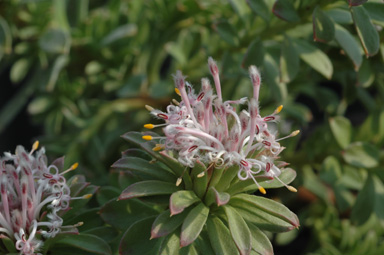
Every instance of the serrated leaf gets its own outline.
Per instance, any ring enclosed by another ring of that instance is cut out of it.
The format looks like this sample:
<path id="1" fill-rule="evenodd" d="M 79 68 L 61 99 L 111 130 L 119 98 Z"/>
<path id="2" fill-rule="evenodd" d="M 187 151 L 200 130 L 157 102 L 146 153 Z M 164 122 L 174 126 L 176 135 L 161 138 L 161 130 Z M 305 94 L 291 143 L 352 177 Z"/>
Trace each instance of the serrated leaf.
<path id="1" fill-rule="evenodd" d="M 299 54 L 301 59 L 318 72 L 328 79 L 331 79 L 333 72 L 333 67 L 332 63 L 327 55 L 319 49 L 307 42 L 302 40 L 295 40 L 296 48 Z"/>
<path id="2" fill-rule="evenodd" d="M 96 236 L 88 234 L 81 234 L 77 235 L 68 235 L 65 238 L 61 239 L 53 244 L 51 250 L 54 250 L 55 245 L 65 245 L 71 247 L 75 247 L 86 252 L 91 252 L 89 253 L 104 255 L 108 255 L 112 254 L 112 251 L 108 244 L 102 239 Z"/>
<path id="3" fill-rule="evenodd" d="M 215 28 L 218 33 L 222 39 L 232 46 L 236 46 L 239 42 L 237 34 L 235 30 L 232 26 L 231 24 L 226 21 L 220 21 L 220 22 L 216 24 Z"/>
<path id="4" fill-rule="evenodd" d="M 192 191 L 182 190 L 184 191 L 179 191 L 174 193 L 171 195 L 169 204 L 171 215 L 173 215 L 181 213 L 184 209 L 197 202 L 200 201 L 200 200 L 193 191 Z"/>
<path id="5" fill-rule="evenodd" d="M 186 216 L 187 210 L 182 213 L 177 215 L 173 215 L 173 217 L 170 213 L 170 210 L 166 210 L 166 211 L 160 214 L 155 220 L 152 225 L 151 235 L 151 239 L 160 237 L 165 236 L 171 233 L 182 224 Z"/>
<path id="6" fill-rule="evenodd" d="M 149 255 L 158 254 L 162 240 L 162 238 L 150 240 L 150 236 L 151 228 L 154 217 L 148 217 L 150 218 L 145 218 L 138 221 L 131 225 L 124 234 L 120 242 L 119 249 L 119 255 Z"/>
<path id="7" fill-rule="evenodd" d="M 209 217 L 207 221 L 207 228 L 210 242 L 216 254 L 227 255 L 235 255 L 239 254 L 239 253 L 234 242 L 232 238 L 229 230 L 225 225 L 219 218 L 215 217 Z"/>
<path id="8" fill-rule="evenodd" d="M 204 226 L 208 217 L 209 212 L 209 208 L 204 205 L 203 203 L 200 203 L 190 211 L 186 217 L 183 223 L 181 231 L 180 240 L 180 247 L 184 247 L 189 245 L 190 244 L 198 237 Z"/>
<path id="9" fill-rule="evenodd" d="M 23 58 L 18 60 L 13 64 L 13 65 L 10 72 L 10 78 L 13 83 L 18 83 L 23 80 L 28 72 L 30 65 L 31 64 L 29 60 L 25 58 Z"/>
<path id="10" fill-rule="evenodd" d="M 333 135 L 336 140 L 340 146 L 340 147 L 344 149 L 349 145 L 351 141 L 352 131 L 352 126 L 349 120 L 346 118 L 342 116 L 337 116 L 329 119 L 330 127 Z"/>
<path id="11" fill-rule="evenodd" d="M 230 232 L 233 239 L 241 255 L 249 255 L 251 252 L 251 233 L 246 223 L 241 215 L 235 209 L 230 206 L 223 206 L 227 218 Z"/>
<path id="12" fill-rule="evenodd" d="M 314 10 L 312 17 L 313 17 L 313 29 L 314 27 L 313 35 L 314 41 L 325 42 L 327 42 L 332 41 L 335 35 L 335 27 L 333 21 L 318 7 L 317 6 Z"/>
<path id="13" fill-rule="evenodd" d="M 369 0 L 348 0 L 349 6 L 356 6 L 361 5 L 368 1 Z"/>
<path id="14" fill-rule="evenodd" d="M 285 37 L 284 41 L 282 42 L 280 60 L 280 80 L 283 82 L 289 82 L 293 80 L 296 76 L 299 70 L 300 66 L 300 61 L 299 56 L 290 38 L 289 37 Z"/>
<path id="15" fill-rule="evenodd" d="M 285 0 L 276 0 L 276 1 L 273 6 L 272 13 L 273 11 L 274 15 L 283 20 L 290 22 L 296 22 L 300 21 L 300 18 L 295 9 L 291 1 Z"/>
<path id="16" fill-rule="evenodd" d="M 268 238 L 258 227 L 251 223 L 247 224 L 250 230 L 251 234 L 251 240 L 252 250 L 256 251 L 258 254 L 267 255 L 272 255 L 274 254 L 272 245 L 269 239 Z"/>
<path id="17" fill-rule="evenodd" d="M 181 189 L 174 184 L 176 183 L 172 183 L 154 180 L 147 180 L 149 181 L 145 181 L 137 182 L 131 185 L 124 190 L 119 197 L 119 200 L 130 199 L 130 198 L 141 197 L 157 195 L 166 195 L 171 194 Z"/>
<path id="18" fill-rule="evenodd" d="M 373 179 L 371 175 L 368 175 L 368 176 L 364 185 L 362 189 L 359 193 L 356 200 L 355 204 L 352 209 L 351 214 L 351 220 L 356 223 L 360 225 L 364 223 L 368 220 L 374 209 L 375 199 L 375 187 Z"/>
<path id="19" fill-rule="evenodd" d="M 266 21 L 269 21 L 270 19 L 270 12 L 267 5 L 264 0 L 247 0 L 247 2 L 252 11 L 258 15 Z"/>
<path id="20" fill-rule="evenodd" d="M 373 25 L 367 12 L 361 5 L 356 7 L 351 7 L 351 11 L 357 33 L 359 37 L 364 50 L 367 57 L 372 56 L 378 53 L 380 45 L 380 40 L 379 35 L 374 25 Z"/>
<path id="21" fill-rule="evenodd" d="M 120 230 L 125 230 L 129 227 L 135 222 L 145 217 L 154 216 L 160 213 L 152 207 L 145 203 L 137 199 L 130 199 L 128 200 L 124 200 L 120 201 L 112 200 L 107 203 L 108 204 L 103 205 L 100 211 L 100 217 L 108 224 Z"/>
<path id="22" fill-rule="evenodd" d="M 159 164 L 153 163 L 153 164 L 143 159 L 135 157 L 123 157 L 117 161 L 111 166 L 114 168 L 122 169 L 124 170 L 128 170 L 134 173 L 145 174 L 143 175 L 148 175 L 158 180 L 166 181 L 175 183 L 176 181 L 176 177 L 166 169 L 165 169 L 161 166 Z"/>
<path id="23" fill-rule="evenodd" d="M 247 68 L 252 65 L 261 66 L 263 62 L 264 56 L 264 49 L 262 41 L 259 39 L 255 39 L 257 40 L 252 41 L 248 47 L 242 61 L 242 66 L 243 68 Z"/>
<path id="24" fill-rule="evenodd" d="M 349 145 L 342 154 L 345 161 L 350 164 L 356 167 L 369 168 L 375 167 L 378 165 L 379 161 L 380 153 L 377 147 L 369 143 L 365 142 L 356 142 Z"/>
<path id="25" fill-rule="evenodd" d="M 354 37 L 350 34 L 350 32 L 342 27 L 343 26 L 336 25 L 335 35 L 335 39 L 337 43 L 338 43 L 347 55 L 352 61 L 354 65 L 354 69 L 357 71 L 360 67 L 363 61 L 363 58 L 361 53 L 360 52 L 360 48 Z"/>

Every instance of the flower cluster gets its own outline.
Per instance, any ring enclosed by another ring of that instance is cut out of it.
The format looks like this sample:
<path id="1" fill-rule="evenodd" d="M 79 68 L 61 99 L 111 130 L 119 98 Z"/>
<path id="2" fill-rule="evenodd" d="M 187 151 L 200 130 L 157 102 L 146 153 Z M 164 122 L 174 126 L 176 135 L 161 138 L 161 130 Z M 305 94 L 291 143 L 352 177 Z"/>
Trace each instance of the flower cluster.
<path id="1" fill-rule="evenodd" d="M 281 182 L 291 191 L 296 192 L 295 188 L 287 185 L 280 180 L 281 168 L 288 164 L 284 162 L 275 163 L 284 147 L 278 141 L 299 134 L 298 130 L 283 138 L 277 138 L 277 132 L 269 128 L 269 123 L 279 121 L 278 113 L 282 110 L 283 106 L 279 106 L 272 114 L 262 117 L 259 113 L 259 102 L 258 102 L 261 79 L 258 69 L 254 66 L 249 67 L 250 78 L 253 85 L 253 95 L 251 99 L 244 98 L 234 101 L 223 101 L 221 91 L 218 67 L 213 59 L 209 57 L 208 64 L 217 91 L 215 95 L 208 79 L 203 77 L 200 93 L 196 93 L 191 85 L 187 82 L 179 70 L 174 77 L 175 90 L 181 97 L 180 103 L 173 99 L 173 104 L 167 106 L 166 111 L 160 111 L 147 105 L 147 109 L 156 117 L 165 121 L 165 124 L 155 125 L 147 123 L 144 127 L 150 129 L 160 126 L 165 126 L 163 130 L 166 137 L 154 137 L 147 135 L 143 136 L 144 140 L 160 139 L 154 150 L 166 149 L 175 152 L 180 163 L 186 166 L 193 167 L 197 160 L 209 165 L 213 163 L 218 167 L 230 166 L 235 164 L 239 166 L 238 176 L 239 180 L 253 179 L 261 193 L 266 194 L 265 189 L 255 180 L 255 175 L 262 173 Z M 240 105 L 248 103 L 248 110 L 237 111 Z"/>
<path id="2" fill-rule="evenodd" d="M 42 245 L 41 237 L 46 238 L 54 237 L 57 233 L 71 229 L 75 226 L 62 226 L 63 221 L 58 212 L 68 210 L 70 200 L 75 199 L 70 197 L 70 189 L 63 175 L 67 172 L 76 169 L 77 163 L 73 165 L 67 171 L 60 173 L 58 167 L 64 158 L 60 158 L 51 165 L 47 166 L 47 162 L 44 147 L 37 151 L 38 145 L 37 141 L 29 153 L 21 146 L 17 146 L 15 154 L 5 153 L 0 159 L 0 189 L 1 193 L 0 214 L 0 233 L 15 241 L 15 247 L 22 254 L 29 255 L 36 254 L 40 249 Z"/>

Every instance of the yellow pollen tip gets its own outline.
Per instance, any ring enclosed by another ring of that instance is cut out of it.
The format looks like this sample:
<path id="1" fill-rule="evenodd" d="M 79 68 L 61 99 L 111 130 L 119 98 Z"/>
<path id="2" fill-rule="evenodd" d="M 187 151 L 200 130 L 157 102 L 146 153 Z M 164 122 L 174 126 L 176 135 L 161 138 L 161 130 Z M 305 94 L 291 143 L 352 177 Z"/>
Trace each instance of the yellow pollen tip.
<path id="1" fill-rule="evenodd" d="M 164 145 L 160 144 L 156 144 L 156 146 L 151 150 L 155 151 L 159 151 L 163 149 L 164 149 Z"/>
<path id="2" fill-rule="evenodd" d="M 83 196 L 84 199 L 88 199 L 92 197 L 92 194 L 87 194 Z"/>
<path id="3" fill-rule="evenodd" d="M 155 126 L 152 124 L 146 124 L 145 123 L 144 128 L 150 129 L 153 129 Z"/>
<path id="4" fill-rule="evenodd" d="M 196 176 L 199 178 L 203 177 L 205 174 L 205 172 L 204 171 L 200 173 Z"/>
<path id="5" fill-rule="evenodd" d="M 262 194 L 266 194 L 266 191 L 263 187 L 259 186 L 258 190 L 259 188 L 259 190 Z"/>
<path id="6" fill-rule="evenodd" d="M 298 135 L 300 132 L 300 130 L 295 130 L 297 131 L 293 131 L 291 134 L 292 137 Z"/>
<path id="7" fill-rule="evenodd" d="M 78 223 L 73 226 L 75 227 L 79 227 L 85 224 L 83 223 L 85 222 L 78 222 Z"/>
<path id="8" fill-rule="evenodd" d="M 175 88 L 176 95 L 177 93 L 180 97 L 181 95 L 180 90 L 177 88 Z"/>
<path id="9" fill-rule="evenodd" d="M 292 192 L 297 192 L 297 189 L 292 186 L 287 186 L 288 190 Z"/>
<path id="10" fill-rule="evenodd" d="M 35 141 L 32 147 L 32 150 L 35 151 L 39 146 L 39 141 Z"/>
<path id="11" fill-rule="evenodd" d="M 72 170 L 74 170 L 78 167 L 79 163 L 75 162 L 77 163 L 74 163 L 71 167 Z"/>
<path id="12" fill-rule="evenodd" d="M 148 105 L 145 105 L 145 108 L 149 111 L 153 111 L 154 109 L 154 108 Z"/>
<path id="13" fill-rule="evenodd" d="M 173 99 L 172 98 L 172 102 L 176 105 L 178 106 L 180 104 L 177 100 Z"/>
<path id="14" fill-rule="evenodd" d="M 144 135 L 146 136 L 142 136 L 142 139 L 149 141 L 151 141 L 153 139 L 152 136 L 148 135 Z"/>
<path id="15" fill-rule="evenodd" d="M 278 113 L 280 113 L 283 108 L 283 105 L 280 105 L 280 106 L 276 108 L 275 112 Z"/>
<path id="16" fill-rule="evenodd" d="M 182 179 L 183 178 L 179 177 L 176 182 L 176 186 L 179 186 L 181 184 L 182 180 Z"/>

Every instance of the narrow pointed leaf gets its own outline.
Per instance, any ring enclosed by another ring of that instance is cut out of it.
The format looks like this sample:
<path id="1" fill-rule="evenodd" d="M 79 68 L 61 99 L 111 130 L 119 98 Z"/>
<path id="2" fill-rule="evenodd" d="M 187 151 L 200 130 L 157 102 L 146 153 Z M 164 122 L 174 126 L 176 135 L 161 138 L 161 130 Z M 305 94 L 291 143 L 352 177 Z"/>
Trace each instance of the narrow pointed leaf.
<path id="1" fill-rule="evenodd" d="M 375 201 L 374 210 L 376 214 L 380 219 L 384 219 L 384 186 L 382 181 L 377 176 L 373 176 L 375 191 Z"/>
<path id="2" fill-rule="evenodd" d="M 246 223 L 242 217 L 235 209 L 229 206 L 223 206 L 224 210 L 228 220 L 229 229 L 232 237 L 241 255 L 249 255 L 251 252 L 251 233 Z"/>
<path id="3" fill-rule="evenodd" d="M 265 255 L 272 255 L 274 254 L 272 245 L 269 239 L 268 238 L 258 227 L 251 223 L 247 224 L 250 230 L 251 234 L 251 241 L 252 249 L 260 254 Z"/>
<path id="4" fill-rule="evenodd" d="M 226 191 L 232 181 L 237 175 L 239 167 L 236 165 L 232 166 L 231 166 L 224 170 L 224 171 L 221 178 L 219 183 L 216 184 L 215 188 L 219 191 Z"/>
<path id="5" fill-rule="evenodd" d="M 152 164 L 150 163 L 146 160 L 140 158 L 134 157 L 124 157 L 116 161 L 112 166 L 112 167 L 120 169 L 132 171 L 134 173 L 136 172 L 140 174 L 143 174 L 151 176 L 159 180 L 165 181 L 174 182 L 176 181 L 176 177 L 166 169 L 157 164 Z"/>
<path id="6" fill-rule="evenodd" d="M 296 76 L 299 70 L 300 66 L 300 61 L 299 56 L 290 38 L 289 37 L 285 37 L 285 39 L 282 43 L 280 61 L 280 80 L 283 82 L 289 82 L 293 80 Z"/>
<path id="7" fill-rule="evenodd" d="M 229 204 L 237 209 L 240 214 L 245 220 L 255 224 L 261 229 L 276 232 L 281 232 L 288 231 L 299 226 L 299 221 L 296 215 L 286 207 L 284 205 L 269 199 L 263 197 L 245 194 L 238 194 L 231 199 Z"/>
<path id="8" fill-rule="evenodd" d="M 200 200 L 193 191 L 188 191 L 184 190 L 182 191 L 178 191 L 172 194 L 170 198 L 169 204 L 171 215 L 175 215 L 181 213 L 184 209 L 197 202 L 200 201 Z"/>
<path id="9" fill-rule="evenodd" d="M 161 255 L 186 255 L 195 254 L 192 252 L 195 252 L 194 247 L 193 245 L 186 247 L 180 247 L 180 240 L 179 236 L 176 232 L 171 234 L 164 238 L 164 240 L 161 245 L 160 250 L 158 254 Z"/>
<path id="10" fill-rule="evenodd" d="M 361 5 L 368 1 L 369 0 L 348 0 L 349 6 L 356 6 Z"/>
<path id="11" fill-rule="evenodd" d="M 205 173 L 207 169 L 203 163 L 199 161 L 196 161 L 191 173 L 191 174 L 193 181 L 193 188 L 196 194 L 199 198 L 202 198 L 204 195 L 207 189 L 208 180 L 208 176 L 207 173 Z M 204 173 L 204 174 L 202 177 L 201 174 Z"/>
<path id="12" fill-rule="evenodd" d="M 183 223 L 181 231 L 180 240 L 180 246 L 182 247 L 187 246 L 193 242 L 199 235 L 206 222 L 209 212 L 209 208 L 204 205 L 203 203 L 199 203 L 198 205 L 189 212 Z"/>
<path id="13" fill-rule="evenodd" d="M 295 9 L 292 3 L 293 2 L 291 2 L 287 0 L 276 0 L 276 2 L 274 3 L 272 11 L 276 17 L 277 16 L 279 18 L 289 22 L 296 22 L 300 21 L 300 18 Z"/>
<path id="14" fill-rule="evenodd" d="M 378 53 L 380 45 L 380 40 L 379 35 L 375 27 L 372 23 L 368 13 L 362 6 L 351 7 L 352 18 L 353 18 L 356 30 L 367 57 L 372 56 Z"/>
<path id="15" fill-rule="evenodd" d="M 327 55 L 319 49 L 307 42 L 302 40 L 295 40 L 296 48 L 296 49 L 300 56 L 300 58 L 315 70 L 321 74 L 328 79 L 331 79 L 333 72 L 333 67 L 332 63 Z"/>
<path id="16" fill-rule="evenodd" d="M 104 240 L 99 237 L 93 235 L 87 234 L 81 234 L 77 235 L 66 235 L 68 236 L 56 242 L 55 243 L 51 249 L 54 250 L 55 245 L 65 245 L 69 247 L 75 247 L 83 251 L 93 253 L 91 254 L 100 255 L 108 255 L 112 254 L 111 248 L 109 246 Z"/>
<path id="17" fill-rule="evenodd" d="M 252 11 L 258 15 L 265 20 L 268 21 L 270 20 L 270 12 L 267 5 L 264 0 L 247 0 L 247 2 Z"/>
<path id="18" fill-rule="evenodd" d="M 320 9 L 317 6 L 314 10 L 312 17 L 313 17 L 313 35 L 314 41 L 324 42 L 328 42 L 332 40 L 333 40 L 335 33 L 335 29 L 333 21 Z"/>
<path id="19" fill-rule="evenodd" d="M 150 218 L 145 218 L 136 222 L 127 229 L 122 238 L 120 242 L 119 249 L 119 255 L 149 255 L 158 254 L 162 240 L 162 238 L 150 240 L 151 227 L 154 217 L 148 217 Z"/>
<path id="20" fill-rule="evenodd" d="M 216 254 L 227 255 L 235 255 L 239 254 L 239 253 L 235 244 L 232 238 L 229 230 L 227 226 L 217 217 L 209 217 L 207 223 L 207 228 L 210 241 L 213 248 Z"/>
<path id="21" fill-rule="evenodd" d="M 351 135 L 352 126 L 349 120 L 342 116 L 337 116 L 335 117 L 330 119 L 329 121 L 332 133 L 341 148 L 345 148 L 350 144 L 351 140 Z"/>
<path id="22" fill-rule="evenodd" d="M 350 32 L 341 26 L 340 25 L 336 25 L 335 32 L 335 39 L 336 41 L 352 61 L 354 65 L 354 69 L 357 71 L 360 67 L 363 61 L 363 58 L 361 53 L 360 52 L 360 48 L 357 42 L 354 37 L 350 34 Z"/>
<path id="23" fill-rule="evenodd" d="M 151 180 L 147 181 L 143 181 L 135 183 L 126 188 L 121 194 L 119 198 L 119 200 L 130 199 L 130 198 L 141 197 L 157 195 L 164 195 L 171 194 L 179 190 L 179 186 L 178 188 L 174 183 L 170 183 L 161 181 L 154 180 Z"/>
<path id="24" fill-rule="evenodd" d="M 360 225 L 366 222 L 374 211 L 375 197 L 375 187 L 373 179 L 371 175 L 368 175 L 368 176 L 364 185 L 362 189 L 359 193 L 356 200 L 355 204 L 352 209 L 351 214 L 351 220 L 356 223 Z"/>
<path id="25" fill-rule="evenodd" d="M 171 210 L 167 210 L 159 215 L 155 220 L 152 225 L 151 235 L 151 239 L 154 238 L 158 238 L 164 236 L 165 236 L 171 233 L 182 224 L 186 216 L 187 210 L 182 213 L 177 215 L 171 216 L 170 211 Z"/>

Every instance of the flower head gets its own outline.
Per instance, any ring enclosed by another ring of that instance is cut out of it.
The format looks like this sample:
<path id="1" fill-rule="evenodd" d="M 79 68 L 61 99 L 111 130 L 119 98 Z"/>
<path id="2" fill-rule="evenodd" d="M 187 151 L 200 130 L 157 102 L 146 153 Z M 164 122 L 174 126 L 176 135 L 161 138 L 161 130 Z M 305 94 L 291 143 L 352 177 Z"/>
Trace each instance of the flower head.
<path id="1" fill-rule="evenodd" d="M 218 167 L 223 167 L 235 165 L 239 166 L 238 176 L 239 180 L 253 179 L 261 192 L 265 195 L 265 189 L 255 180 L 255 175 L 262 173 L 267 176 L 280 180 L 281 169 L 274 163 L 284 149 L 280 144 L 280 140 L 297 135 L 299 131 L 294 131 L 288 137 L 277 138 L 277 133 L 269 127 L 270 123 L 279 121 L 278 113 L 283 109 L 280 105 L 272 114 L 261 117 L 259 110 L 259 91 L 261 83 L 261 78 L 258 70 L 254 65 L 249 68 L 250 79 L 253 85 L 253 97 L 249 99 L 243 98 L 233 101 L 223 101 L 221 91 L 218 68 L 213 58 L 208 58 L 208 65 L 213 78 L 216 90 L 215 95 L 208 79 L 203 78 L 200 92 L 196 93 L 179 70 L 174 77 L 176 91 L 181 97 L 181 101 L 167 106 L 166 111 L 162 111 L 148 107 L 152 115 L 160 119 L 164 120 L 164 124 L 157 125 L 147 124 L 145 128 L 152 128 L 163 125 L 164 137 L 143 136 L 144 140 L 160 139 L 154 150 L 166 149 L 174 152 L 179 162 L 186 166 L 193 167 L 196 161 L 198 160 L 208 165 L 213 163 Z M 247 104 L 247 110 L 238 110 L 242 104 Z M 290 191 L 296 191 L 296 189 L 283 183 Z"/>
<path id="2" fill-rule="evenodd" d="M 72 226 L 63 226 L 63 221 L 59 213 L 68 209 L 70 200 L 75 199 L 70 197 L 70 189 L 63 174 L 68 171 L 74 170 L 78 166 L 75 164 L 67 171 L 60 173 L 57 165 L 47 165 L 44 147 L 37 151 L 38 145 L 37 141 L 29 153 L 21 146 L 17 146 L 15 154 L 5 153 L 0 159 L 0 190 L 1 194 L 0 211 L 0 233 L 15 241 L 15 247 L 22 254 L 28 255 L 35 254 L 40 250 L 42 243 L 39 237 L 49 238 L 53 237 L 64 229 Z"/>

